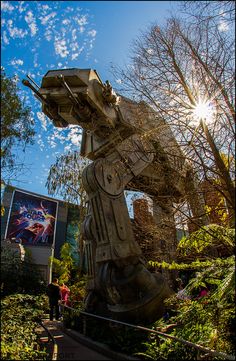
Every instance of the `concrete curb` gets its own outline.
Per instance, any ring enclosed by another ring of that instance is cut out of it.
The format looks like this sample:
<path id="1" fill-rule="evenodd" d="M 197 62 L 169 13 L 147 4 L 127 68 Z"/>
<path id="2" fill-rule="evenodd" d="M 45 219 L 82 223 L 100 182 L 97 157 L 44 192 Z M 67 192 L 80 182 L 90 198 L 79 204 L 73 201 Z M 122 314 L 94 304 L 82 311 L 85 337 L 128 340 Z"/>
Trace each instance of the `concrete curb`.
<path id="1" fill-rule="evenodd" d="M 118 360 L 125 360 L 136 361 L 140 360 L 140 359 L 120 353 L 117 352 L 112 350 L 107 346 L 101 343 L 93 341 L 93 340 L 85 336 L 74 330 L 65 328 L 62 324 L 61 328 L 63 332 L 77 341 L 94 350 L 108 357 L 111 357 L 111 359 Z"/>

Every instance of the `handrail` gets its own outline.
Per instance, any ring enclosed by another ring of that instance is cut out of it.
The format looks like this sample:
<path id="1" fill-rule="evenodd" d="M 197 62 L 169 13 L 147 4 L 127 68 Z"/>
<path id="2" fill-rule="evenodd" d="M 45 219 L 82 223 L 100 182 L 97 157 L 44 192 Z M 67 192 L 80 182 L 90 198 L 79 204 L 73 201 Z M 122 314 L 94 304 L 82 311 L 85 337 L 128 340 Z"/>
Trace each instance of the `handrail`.
<path id="1" fill-rule="evenodd" d="M 124 322 L 97 315 L 93 314 L 83 311 L 77 310 L 73 308 L 66 305 L 63 305 L 64 308 L 67 308 L 72 310 L 73 312 L 82 314 L 83 315 L 88 316 L 107 321 L 126 326 L 136 329 L 151 333 L 153 333 L 163 337 L 171 339 L 186 345 L 188 346 L 212 355 L 212 356 L 221 357 L 227 360 L 235 360 L 235 356 L 233 355 L 229 355 L 223 352 L 219 352 L 211 349 L 191 342 L 180 338 L 175 336 L 170 335 L 159 331 L 150 329 L 142 326 L 139 326 Z"/>
<path id="2" fill-rule="evenodd" d="M 37 323 L 42 327 L 43 327 L 45 331 L 46 331 L 48 335 L 48 339 L 50 338 L 52 340 L 53 344 L 53 348 L 52 361 L 56 361 L 57 360 L 58 350 L 58 346 L 53 335 L 52 334 L 44 324 L 40 321 Z"/>

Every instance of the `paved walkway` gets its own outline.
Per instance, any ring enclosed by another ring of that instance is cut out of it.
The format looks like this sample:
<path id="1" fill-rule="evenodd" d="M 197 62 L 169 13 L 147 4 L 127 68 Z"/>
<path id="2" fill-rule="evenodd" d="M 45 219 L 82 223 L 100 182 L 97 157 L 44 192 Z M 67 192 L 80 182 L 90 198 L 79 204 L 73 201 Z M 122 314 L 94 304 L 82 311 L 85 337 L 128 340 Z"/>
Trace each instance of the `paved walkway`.
<path id="1" fill-rule="evenodd" d="M 43 320 L 44 325 L 53 335 L 58 346 L 57 356 L 57 360 L 113 360 L 85 346 L 64 333 L 61 328 L 62 328 L 62 322 L 56 321 Z M 53 345 L 51 341 L 48 345 L 47 342 L 47 335 L 46 331 L 42 328 L 39 330 L 40 334 L 41 341 L 44 342 L 50 354 L 50 358 L 52 359 L 53 353 Z"/>

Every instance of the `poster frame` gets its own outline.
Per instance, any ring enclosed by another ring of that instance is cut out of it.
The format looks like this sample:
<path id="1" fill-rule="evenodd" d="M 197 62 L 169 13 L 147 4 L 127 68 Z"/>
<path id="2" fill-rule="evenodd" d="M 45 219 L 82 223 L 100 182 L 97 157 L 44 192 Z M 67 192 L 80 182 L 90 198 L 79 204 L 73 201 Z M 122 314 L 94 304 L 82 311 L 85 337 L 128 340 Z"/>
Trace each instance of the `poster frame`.
<path id="1" fill-rule="evenodd" d="M 53 237 L 53 243 L 45 247 L 50 248 L 54 250 L 55 246 L 56 236 L 56 232 L 58 220 L 58 215 L 59 201 L 55 199 L 42 195 L 41 195 L 27 191 L 16 188 L 12 191 L 11 200 L 8 214 L 4 237 L 5 237 L 6 240 L 7 238 L 8 229 L 12 211 L 13 203 L 16 191 L 17 192 L 21 193 L 40 199 L 50 201 L 56 203 L 55 221 Z M 33 246 L 29 244 L 24 245 L 26 246 L 33 247 L 40 247 L 37 245 Z"/>

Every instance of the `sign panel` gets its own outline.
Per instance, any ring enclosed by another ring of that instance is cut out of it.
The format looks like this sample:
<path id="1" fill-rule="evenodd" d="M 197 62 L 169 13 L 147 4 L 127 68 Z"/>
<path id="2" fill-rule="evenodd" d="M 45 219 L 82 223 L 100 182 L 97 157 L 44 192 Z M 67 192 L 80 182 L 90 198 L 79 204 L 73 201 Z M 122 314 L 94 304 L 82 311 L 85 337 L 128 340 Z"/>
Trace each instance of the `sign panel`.
<path id="1" fill-rule="evenodd" d="M 54 241 L 57 212 L 58 202 L 34 195 L 26 193 L 21 191 L 15 190 L 10 211 L 6 233 L 6 239 L 15 239 L 15 242 L 20 242 L 24 245 L 47 246 L 52 246 Z"/>

